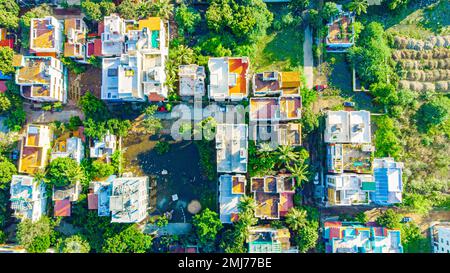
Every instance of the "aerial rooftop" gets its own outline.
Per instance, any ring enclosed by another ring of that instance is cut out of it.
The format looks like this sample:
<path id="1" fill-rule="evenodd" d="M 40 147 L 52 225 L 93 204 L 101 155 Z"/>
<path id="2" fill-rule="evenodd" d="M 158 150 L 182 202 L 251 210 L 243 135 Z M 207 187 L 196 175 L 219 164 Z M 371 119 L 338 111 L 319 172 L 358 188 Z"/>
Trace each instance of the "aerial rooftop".
<path id="1" fill-rule="evenodd" d="M 269 121 L 290 120 L 301 119 L 301 98 L 298 94 L 294 96 L 268 97 L 254 97 L 250 98 L 250 121 Z"/>
<path id="2" fill-rule="evenodd" d="M 205 85 L 204 81 L 206 77 L 205 68 L 202 66 L 200 66 L 193 64 L 189 65 L 181 65 L 179 68 L 179 88 L 180 96 L 194 96 L 200 98 L 205 94 Z"/>
<path id="3" fill-rule="evenodd" d="M 51 147 L 50 148 L 50 143 L 53 137 L 52 132 L 48 126 L 44 125 L 37 125 L 31 124 L 26 127 L 26 135 L 22 141 L 20 155 L 18 172 L 22 173 L 31 174 L 35 174 L 39 170 L 43 170 L 47 164 L 48 151 Z"/>
<path id="4" fill-rule="evenodd" d="M 371 174 L 373 171 L 373 163 L 374 147 L 370 144 L 328 144 L 327 147 L 327 164 L 328 172 L 335 173 L 350 172 Z"/>
<path id="5" fill-rule="evenodd" d="M 268 227 L 256 226 L 250 228 L 249 235 L 247 241 L 249 246 L 248 253 L 298 253 L 297 247 L 291 247 L 290 240 L 290 234 L 289 229 L 285 228 L 281 228 L 277 229 Z"/>
<path id="6" fill-rule="evenodd" d="M 62 45 L 63 39 L 62 35 L 63 31 L 63 24 L 55 18 L 51 16 L 49 16 L 42 18 L 31 18 L 30 37 L 30 49 L 38 54 L 43 53 L 53 53 L 52 57 L 56 57 L 56 54 L 62 53 Z"/>
<path id="7" fill-rule="evenodd" d="M 248 80 L 249 60 L 247 57 L 224 57 L 220 58 L 209 58 L 208 65 L 210 73 L 209 98 L 215 100 L 223 100 L 227 99 L 234 100 L 241 100 L 248 96 L 248 92 L 249 84 Z"/>
<path id="8" fill-rule="evenodd" d="M 374 203 L 381 205 L 387 205 L 394 204 L 402 202 L 402 192 L 403 188 L 402 181 L 402 175 L 403 163 L 395 162 L 393 158 L 374 158 L 374 175 L 376 183 L 376 191 L 371 193 L 371 198 Z"/>
<path id="9" fill-rule="evenodd" d="M 366 226 L 358 223 L 340 222 L 324 222 L 324 228 L 323 237 L 325 241 L 325 249 L 326 253 L 403 253 L 403 248 L 401 242 L 401 231 L 396 229 L 390 229 L 374 226 Z"/>
<path id="10" fill-rule="evenodd" d="M 358 205 L 367 204 L 371 203 L 369 194 L 375 191 L 376 185 L 373 175 L 363 174 L 359 174 L 344 173 L 336 175 L 327 175 L 326 177 L 328 189 L 328 205 L 333 206 L 343 206 Z"/>
<path id="11" fill-rule="evenodd" d="M 324 136 L 324 143 L 371 143 L 371 131 L 370 112 L 364 110 L 358 111 L 342 111 L 328 111 L 326 118 L 326 126 Z"/>
<path id="12" fill-rule="evenodd" d="M 10 196 L 11 205 L 11 209 L 14 210 L 14 214 L 17 218 L 24 219 L 29 219 L 34 222 L 40 219 L 41 215 L 45 215 L 47 200 L 45 182 L 37 182 L 32 176 L 13 175 L 11 181 L 10 190 L 11 198 Z"/>
<path id="13" fill-rule="evenodd" d="M 245 193 L 246 180 L 245 176 L 241 175 L 221 175 L 219 178 L 219 195 L 220 215 L 220 219 L 222 223 L 231 223 L 238 219 L 238 204 L 240 199 Z"/>
<path id="14" fill-rule="evenodd" d="M 217 160 L 217 172 L 222 173 L 247 173 L 248 153 L 248 126 L 245 124 L 218 124 L 216 128 L 216 138 Z"/>
<path id="15" fill-rule="evenodd" d="M 289 209 L 293 207 L 293 200 L 295 179 L 286 175 L 280 175 L 276 176 L 254 177 L 251 178 L 251 192 L 253 192 L 255 201 L 256 203 L 255 216 L 262 219 L 278 219 L 282 216 L 285 216 Z"/>

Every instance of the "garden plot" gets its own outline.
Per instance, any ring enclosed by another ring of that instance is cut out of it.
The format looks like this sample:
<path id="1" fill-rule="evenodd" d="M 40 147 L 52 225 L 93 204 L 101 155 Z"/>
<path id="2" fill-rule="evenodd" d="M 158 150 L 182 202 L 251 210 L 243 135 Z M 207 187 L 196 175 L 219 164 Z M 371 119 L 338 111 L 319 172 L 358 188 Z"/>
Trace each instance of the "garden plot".
<path id="1" fill-rule="evenodd" d="M 398 49 L 393 52 L 393 59 L 398 62 L 402 70 L 400 83 L 399 84 L 400 88 L 409 89 L 415 91 L 425 91 L 450 92 L 450 48 L 450 36 L 433 36 L 424 41 L 409 38 L 397 37 L 394 40 L 394 46 Z"/>

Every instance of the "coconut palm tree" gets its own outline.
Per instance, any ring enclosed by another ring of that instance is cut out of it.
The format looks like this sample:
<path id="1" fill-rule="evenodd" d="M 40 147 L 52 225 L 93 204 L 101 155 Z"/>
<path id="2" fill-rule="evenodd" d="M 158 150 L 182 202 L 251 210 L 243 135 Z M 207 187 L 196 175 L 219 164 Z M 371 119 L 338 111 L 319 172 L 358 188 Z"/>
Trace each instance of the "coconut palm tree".
<path id="1" fill-rule="evenodd" d="M 175 59 L 178 64 L 190 64 L 194 62 L 195 60 L 195 56 L 194 51 L 190 48 L 184 45 L 181 45 L 177 47 L 176 55 L 176 59 Z"/>
<path id="2" fill-rule="evenodd" d="M 287 146 L 279 146 L 277 152 L 279 162 L 280 162 L 283 164 L 288 164 L 299 159 L 298 155 L 294 150 L 292 146 L 289 146 L 285 145 Z"/>
<path id="3" fill-rule="evenodd" d="M 168 20 L 173 13 L 174 7 L 174 5 L 169 2 L 171 1 L 167 0 L 156 0 L 158 1 L 154 2 L 152 6 L 153 12 L 152 12 L 154 16 L 162 17 L 163 18 L 167 20 Z"/>
<path id="4" fill-rule="evenodd" d="M 291 208 L 287 214 L 286 215 L 286 219 L 285 221 L 289 228 L 290 228 L 294 231 L 298 231 L 299 230 L 305 226 L 307 222 L 307 214 L 306 210 L 295 208 Z"/>
<path id="5" fill-rule="evenodd" d="M 252 214 L 253 216 L 256 206 L 255 200 L 250 196 L 244 196 L 240 198 L 238 205 L 238 208 L 240 215 L 241 213 L 246 214 Z"/>
<path id="6" fill-rule="evenodd" d="M 302 162 L 300 164 L 300 162 L 295 164 L 289 165 L 287 167 L 288 171 L 292 174 L 292 176 L 296 178 L 297 182 L 297 187 L 301 186 L 302 182 L 304 182 L 308 181 L 308 177 L 309 173 L 308 169 L 308 165 Z"/>
<path id="7" fill-rule="evenodd" d="M 350 4 L 349 2 L 348 8 L 349 10 L 354 12 L 358 15 L 360 15 L 362 13 L 366 13 L 367 11 L 368 4 L 367 0 L 353 0 Z"/>

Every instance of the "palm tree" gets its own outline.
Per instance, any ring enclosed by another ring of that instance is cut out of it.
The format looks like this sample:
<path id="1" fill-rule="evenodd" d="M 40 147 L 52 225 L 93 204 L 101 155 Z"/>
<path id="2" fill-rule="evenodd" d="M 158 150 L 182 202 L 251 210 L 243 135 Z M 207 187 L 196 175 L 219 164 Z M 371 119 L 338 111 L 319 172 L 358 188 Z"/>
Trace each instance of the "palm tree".
<path id="1" fill-rule="evenodd" d="M 264 142 L 262 143 L 261 143 L 259 148 L 258 151 L 258 152 L 263 153 L 271 152 L 275 150 L 274 149 L 271 145 L 270 142 Z"/>
<path id="2" fill-rule="evenodd" d="M 240 214 L 254 214 L 254 213 L 256 206 L 255 200 L 250 196 L 244 196 L 240 198 L 238 205 L 238 209 Z"/>
<path id="3" fill-rule="evenodd" d="M 348 8 L 349 10 L 354 12 L 358 15 L 360 15 L 362 13 L 366 13 L 367 11 L 368 4 L 367 0 L 353 0 L 350 4 L 349 2 Z"/>
<path id="4" fill-rule="evenodd" d="M 299 230 L 305 226 L 307 222 L 307 214 L 306 210 L 300 209 L 294 207 L 290 209 L 286 216 L 286 220 L 285 221 L 288 226 L 294 231 L 298 231 Z"/>
<path id="5" fill-rule="evenodd" d="M 278 159 L 279 161 L 284 164 L 289 164 L 290 162 L 298 160 L 298 155 L 294 150 L 292 146 L 279 146 L 278 151 L 277 149 Z"/>
<path id="6" fill-rule="evenodd" d="M 163 18 L 167 20 L 168 20 L 173 13 L 174 6 L 175 5 L 171 4 L 169 0 L 159 0 L 154 3 L 153 4 L 152 9 L 153 7 L 153 12 L 154 16 L 162 17 Z"/>
<path id="7" fill-rule="evenodd" d="M 180 64 L 190 64 L 194 62 L 195 60 L 195 56 L 194 51 L 190 48 L 184 45 L 180 45 L 177 49 L 176 62 Z"/>
<path id="8" fill-rule="evenodd" d="M 288 165 L 287 168 L 292 175 L 292 176 L 296 178 L 297 182 L 297 187 L 300 187 L 303 181 L 308 181 L 308 177 L 309 173 L 308 169 L 308 165 L 302 162 L 301 163 L 297 163 L 292 165 Z"/>

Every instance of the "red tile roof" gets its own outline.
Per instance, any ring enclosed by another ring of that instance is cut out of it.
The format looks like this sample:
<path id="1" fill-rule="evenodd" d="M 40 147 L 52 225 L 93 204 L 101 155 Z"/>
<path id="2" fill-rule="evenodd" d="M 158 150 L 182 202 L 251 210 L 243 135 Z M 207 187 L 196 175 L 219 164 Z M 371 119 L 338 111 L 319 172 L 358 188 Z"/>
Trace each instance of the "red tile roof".
<path id="1" fill-rule="evenodd" d="M 88 196 L 88 209 L 91 210 L 97 210 L 98 208 L 98 197 L 97 195 L 93 193 L 89 193 Z"/>
<path id="2" fill-rule="evenodd" d="M 4 93 L 7 89 L 6 82 L 4 81 L 0 81 L 0 93 Z"/>
<path id="3" fill-rule="evenodd" d="M 98 56 L 102 56 L 102 44 L 101 39 L 95 39 L 94 42 L 94 51 L 93 55 Z"/>
<path id="4" fill-rule="evenodd" d="M 71 203 L 69 199 L 65 199 L 63 200 L 59 200 L 55 201 L 54 212 L 54 216 L 63 216 L 61 217 L 71 216 Z"/>
<path id="5" fill-rule="evenodd" d="M 14 43 L 14 39 L 4 39 L 6 40 L 1 40 L 0 42 L 0 46 L 6 46 L 11 48 L 12 49 L 13 49 Z"/>
<path id="6" fill-rule="evenodd" d="M 101 36 L 101 35 L 104 31 L 104 22 L 102 21 L 98 23 L 98 31 L 97 35 L 100 36 Z"/>
<path id="7" fill-rule="evenodd" d="M 280 216 L 284 217 L 293 206 L 294 206 L 293 201 L 293 197 L 294 193 L 290 193 L 284 192 L 286 193 L 281 193 L 281 197 L 280 199 L 281 201 Z"/>
<path id="8" fill-rule="evenodd" d="M 165 100 L 165 98 L 155 93 L 150 93 L 148 96 L 148 100 L 152 102 L 163 101 Z"/>
<path id="9" fill-rule="evenodd" d="M 329 228 L 329 239 L 338 238 L 340 239 L 341 237 L 341 229 L 338 227 L 333 227 Z"/>

